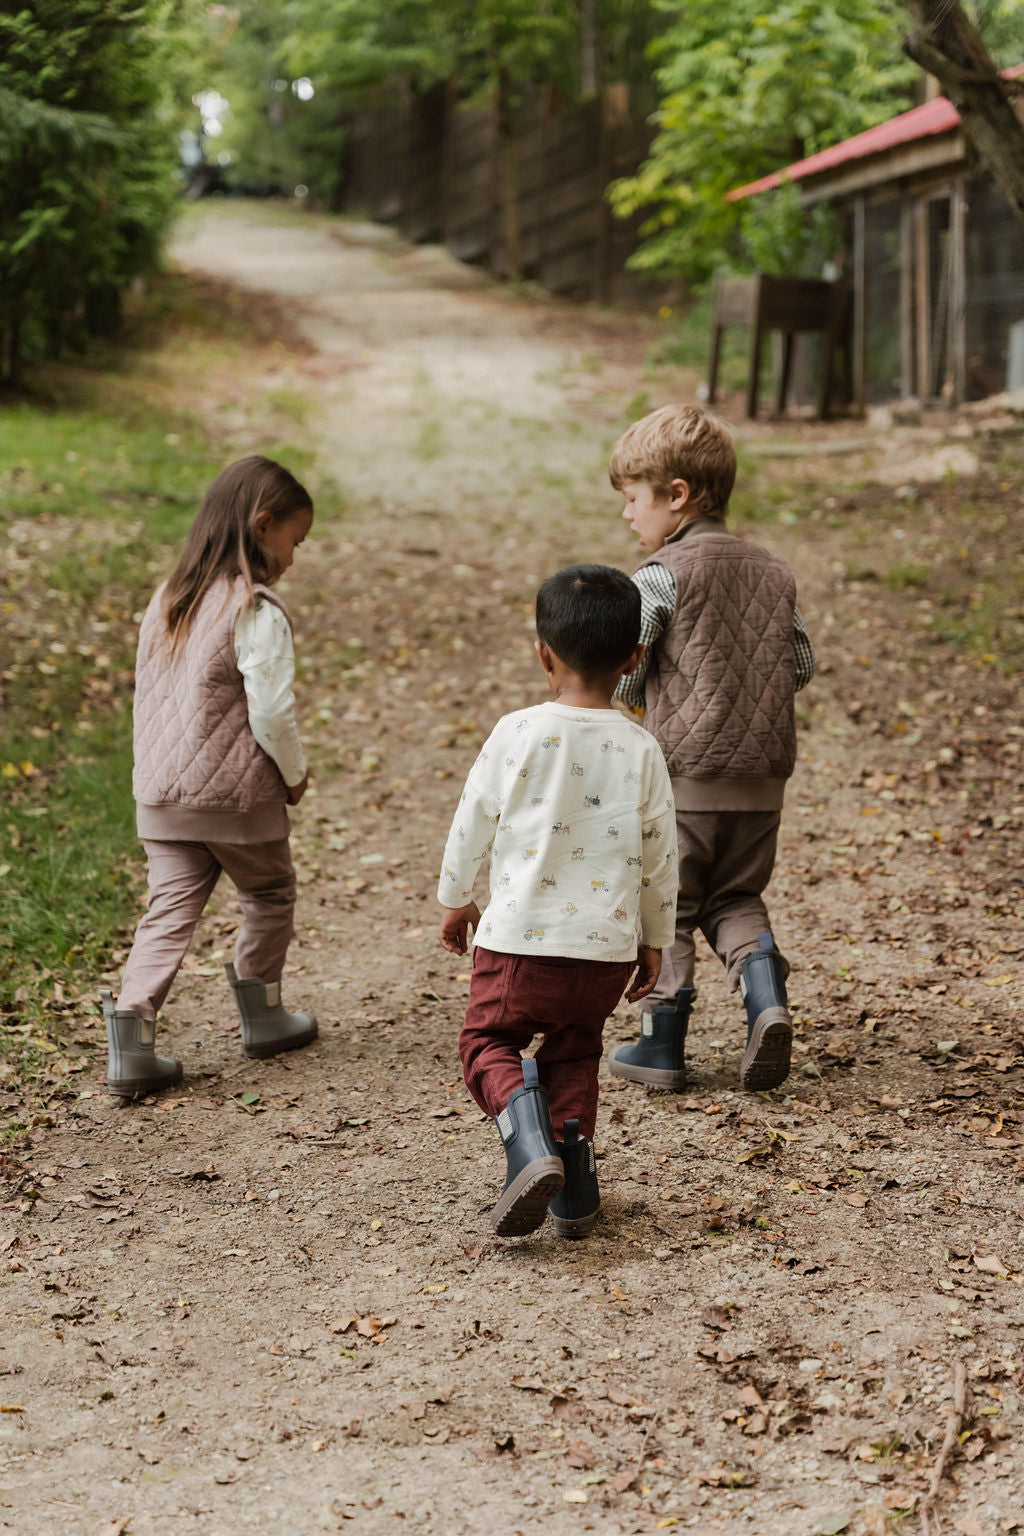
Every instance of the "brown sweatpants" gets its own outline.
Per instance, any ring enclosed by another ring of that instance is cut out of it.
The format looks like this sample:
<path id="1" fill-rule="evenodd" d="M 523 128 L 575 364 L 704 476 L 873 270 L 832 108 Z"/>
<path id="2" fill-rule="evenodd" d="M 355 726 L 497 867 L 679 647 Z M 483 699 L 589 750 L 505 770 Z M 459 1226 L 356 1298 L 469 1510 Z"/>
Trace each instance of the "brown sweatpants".
<path id="1" fill-rule="evenodd" d="M 468 1008 L 458 1047 L 467 1087 L 479 1106 L 491 1117 L 498 1117 L 515 1088 L 523 1086 L 522 1055 L 538 1033 L 544 1037 L 536 1053 L 539 1079 L 547 1091 L 555 1135 L 561 1139 L 565 1118 L 577 1118 L 583 1138 L 593 1139 L 598 1097 L 598 1078 L 604 1023 L 617 1005 L 635 968 L 635 962 L 615 962 L 559 957 L 537 957 L 494 952 L 475 945 Z"/>
<path id="2" fill-rule="evenodd" d="M 729 988 L 736 989 L 743 961 L 759 947 L 759 934 L 771 928 L 762 894 L 770 880 L 774 865 L 781 812 L 725 811 L 703 812 L 677 811 L 679 878 L 675 943 L 664 954 L 658 983 L 642 1004 L 646 1012 L 658 1003 L 671 1002 L 679 988 L 694 986 L 695 932 L 699 928 L 726 967 Z"/>
<path id="3" fill-rule="evenodd" d="M 223 870 L 235 885 L 244 920 L 236 943 L 235 966 L 239 979 L 258 977 L 267 983 L 280 980 L 293 930 L 296 882 L 288 837 L 273 842 L 256 844 L 145 841 L 150 892 L 147 912 L 139 923 L 125 969 L 117 1008 L 137 1010 L 144 1018 L 154 1019 L 164 1002 L 203 911 Z"/>

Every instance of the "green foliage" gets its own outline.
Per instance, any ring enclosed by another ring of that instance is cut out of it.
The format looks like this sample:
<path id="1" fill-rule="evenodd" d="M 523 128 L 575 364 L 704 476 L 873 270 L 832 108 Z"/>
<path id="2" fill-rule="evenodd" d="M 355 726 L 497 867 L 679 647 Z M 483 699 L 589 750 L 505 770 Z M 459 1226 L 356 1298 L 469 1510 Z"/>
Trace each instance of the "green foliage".
<path id="1" fill-rule="evenodd" d="M 57 352 L 88 334 L 110 329 L 118 314 L 120 293 L 133 277 L 154 267 L 175 194 L 177 102 L 182 93 L 198 0 L 33 0 L 33 4 L 0 13 L 0 382 L 18 381 L 23 357 Z"/>
<path id="2" fill-rule="evenodd" d="M 744 264 L 756 271 L 782 276 L 820 276 L 824 263 L 835 255 L 839 247 L 839 232 L 835 214 L 828 205 L 820 205 L 808 210 L 802 204 L 799 187 L 787 179 L 770 197 L 754 198 L 744 204 L 740 216 L 740 238 Z"/>
<path id="3" fill-rule="evenodd" d="M 901 55 L 898 12 L 883 0 L 794 0 L 768 8 L 747 0 L 724 7 L 715 0 L 689 0 L 684 9 L 671 0 L 656 0 L 675 19 L 652 49 L 662 101 L 657 117 L 659 130 L 651 155 L 635 176 L 613 184 L 610 193 L 615 211 L 624 216 L 653 208 L 643 229 L 648 238 L 634 262 L 642 271 L 679 273 L 694 281 L 705 280 L 715 269 L 739 263 L 739 207 L 725 200 L 730 190 L 853 134 L 908 106 L 916 68 Z M 750 233 L 762 254 L 767 230 L 756 232 Z"/>

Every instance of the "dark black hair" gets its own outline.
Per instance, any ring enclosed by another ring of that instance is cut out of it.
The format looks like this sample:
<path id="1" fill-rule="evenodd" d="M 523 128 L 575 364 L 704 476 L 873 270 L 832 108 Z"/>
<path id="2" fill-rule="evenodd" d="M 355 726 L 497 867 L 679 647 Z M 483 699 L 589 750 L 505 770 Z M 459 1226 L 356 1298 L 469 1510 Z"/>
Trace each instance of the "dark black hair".
<path id="1" fill-rule="evenodd" d="M 573 671 L 585 677 L 610 673 L 626 662 L 639 642 L 641 622 L 641 603 L 638 587 L 620 570 L 605 566 L 592 564 L 565 567 L 546 580 L 538 591 L 536 603 L 536 635 Z"/>

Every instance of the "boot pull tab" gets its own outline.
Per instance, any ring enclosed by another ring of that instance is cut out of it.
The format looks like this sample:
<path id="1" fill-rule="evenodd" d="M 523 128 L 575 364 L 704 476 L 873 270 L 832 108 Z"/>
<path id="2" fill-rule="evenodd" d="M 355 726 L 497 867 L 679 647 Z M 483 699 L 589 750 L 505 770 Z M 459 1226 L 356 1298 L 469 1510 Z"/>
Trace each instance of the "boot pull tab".
<path id="1" fill-rule="evenodd" d="M 577 1143 L 579 1138 L 579 1120 L 574 1118 L 564 1120 L 562 1141 L 565 1146 L 573 1145 Z"/>
<path id="2" fill-rule="evenodd" d="M 539 1076 L 537 1064 L 534 1058 L 524 1058 L 522 1062 L 523 1080 L 526 1087 L 535 1087 L 539 1086 Z"/>
<path id="3" fill-rule="evenodd" d="M 759 944 L 762 951 L 772 952 L 774 948 L 774 942 L 771 932 L 764 932 L 759 935 Z"/>

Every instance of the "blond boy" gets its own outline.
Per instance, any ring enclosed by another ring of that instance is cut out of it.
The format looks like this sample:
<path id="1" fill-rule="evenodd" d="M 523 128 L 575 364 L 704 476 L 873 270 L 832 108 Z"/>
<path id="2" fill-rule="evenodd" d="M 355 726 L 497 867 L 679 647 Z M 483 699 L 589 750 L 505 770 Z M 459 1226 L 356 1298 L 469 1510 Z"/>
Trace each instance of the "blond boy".
<path id="1" fill-rule="evenodd" d="M 795 764 L 794 694 L 815 675 L 815 654 L 796 604 L 794 576 L 782 559 L 734 535 L 724 526 L 736 473 L 736 455 L 725 425 L 698 407 L 666 406 L 635 422 L 614 445 L 609 478 L 625 498 L 624 515 L 648 556 L 633 577 L 642 598 L 642 638 L 647 648 L 639 666 L 618 685 L 617 698 L 642 716 L 664 751 L 675 795 L 680 872 L 675 944 L 664 956 L 660 979 L 646 1001 L 639 1041 L 613 1049 L 609 1060 L 613 1075 L 677 1090 L 686 1084 L 684 1045 L 694 993 L 694 932 L 700 929 L 725 966 L 731 991 L 739 987 L 746 1005 L 748 1038 L 740 1072 L 744 1088 L 756 1091 L 778 1087 L 789 1073 L 792 1031 L 785 986 L 789 966 L 775 946 L 763 897 L 773 869 L 785 785 Z"/>

